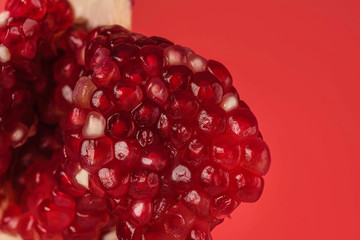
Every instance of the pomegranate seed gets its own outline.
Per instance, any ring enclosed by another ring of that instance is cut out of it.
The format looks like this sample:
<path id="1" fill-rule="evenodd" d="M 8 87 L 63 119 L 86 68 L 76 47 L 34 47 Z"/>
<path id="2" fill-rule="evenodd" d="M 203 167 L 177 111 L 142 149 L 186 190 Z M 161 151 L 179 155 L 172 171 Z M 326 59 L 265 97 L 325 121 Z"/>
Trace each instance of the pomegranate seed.
<path id="1" fill-rule="evenodd" d="M 197 215 L 201 217 L 205 217 L 209 214 L 210 202 L 210 198 L 203 192 L 199 190 L 190 190 L 184 194 L 181 200 L 183 204 Z"/>
<path id="2" fill-rule="evenodd" d="M 249 109 L 243 108 L 239 108 L 230 112 L 228 117 L 227 119 L 227 123 L 228 127 L 235 137 L 241 140 L 248 137 L 255 137 L 257 136 L 259 131 L 257 121 L 255 117 Z"/>
<path id="3" fill-rule="evenodd" d="M 13 69 L 12 65 L 8 64 L 0 64 L 0 87 L 7 89 L 14 87 L 15 83 L 15 78 L 14 74 L 15 70 Z"/>
<path id="4" fill-rule="evenodd" d="M 170 139 L 173 144 L 177 147 L 182 147 L 190 141 L 193 134 L 193 130 L 192 127 L 185 125 L 181 123 L 174 123 L 170 132 Z"/>
<path id="5" fill-rule="evenodd" d="M 161 114 L 158 121 L 157 125 L 157 129 L 159 132 L 161 136 L 165 138 L 169 136 L 171 130 L 171 126 L 172 124 L 166 114 L 162 113 Z"/>
<path id="6" fill-rule="evenodd" d="M 114 108 L 114 104 L 107 89 L 105 88 L 99 88 L 93 93 L 90 104 L 95 109 L 106 115 L 107 115 L 112 112 L 112 111 Z"/>
<path id="7" fill-rule="evenodd" d="M 232 192 L 234 192 L 234 195 L 238 201 L 245 202 L 256 202 L 260 197 L 263 191 L 264 183 L 263 179 L 261 177 L 255 176 L 247 172 L 243 171 L 242 171 L 232 176 L 231 180 L 231 184 Z"/>
<path id="8" fill-rule="evenodd" d="M 221 101 L 220 106 L 225 112 L 229 112 L 237 108 L 238 108 L 239 104 L 239 100 L 237 96 L 235 94 L 231 93 L 226 93 Z"/>
<path id="9" fill-rule="evenodd" d="M 210 229 L 209 224 L 203 221 L 197 221 L 194 226 L 191 230 L 186 239 L 187 240 L 212 240 L 212 238 L 210 233 Z"/>
<path id="10" fill-rule="evenodd" d="M 196 54 L 192 53 L 193 54 L 188 54 L 188 66 L 194 73 L 198 72 L 202 72 L 205 71 L 206 66 L 207 62 L 204 58 Z"/>
<path id="11" fill-rule="evenodd" d="M 77 131 L 82 129 L 86 121 L 88 115 L 88 111 L 77 107 L 72 107 L 71 111 L 69 111 L 66 121 L 66 130 L 73 132 Z"/>
<path id="12" fill-rule="evenodd" d="M 133 118 L 135 123 L 140 127 L 150 127 L 154 125 L 157 121 L 159 117 L 160 113 L 160 111 L 159 107 L 151 102 L 147 101 L 142 102 L 137 108 L 132 111 Z"/>
<path id="13" fill-rule="evenodd" d="M 171 180 L 174 187 L 176 191 L 181 192 L 188 190 L 192 185 L 193 183 L 191 170 L 190 172 L 189 168 L 184 165 L 182 165 L 180 164 L 173 168 L 173 169 L 171 173 Z"/>
<path id="14" fill-rule="evenodd" d="M 168 104 L 165 108 L 167 115 L 174 119 L 175 120 L 179 120 L 188 121 L 192 120 L 198 111 L 199 109 L 199 104 L 192 94 L 188 93 L 190 92 L 183 91 L 177 91 L 172 95 L 170 96 L 170 100 Z"/>
<path id="15" fill-rule="evenodd" d="M 90 69 L 94 69 L 95 66 L 104 58 L 106 58 L 110 56 L 110 51 L 111 50 L 107 49 L 108 45 L 107 38 L 104 36 L 98 36 L 90 42 L 90 43 L 87 47 L 85 53 L 85 60 L 86 66 Z"/>
<path id="16" fill-rule="evenodd" d="M 267 145 L 262 139 L 258 138 L 254 138 L 252 139 L 247 141 L 245 145 L 243 147 L 240 165 L 244 169 L 248 170 L 250 172 L 259 176 L 263 176 L 264 175 L 268 172 L 270 165 L 271 158 L 269 149 Z"/>
<path id="17" fill-rule="evenodd" d="M 117 161 L 111 161 L 105 165 L 98 171 L 97 176 L 97 180 L 99 181 L 100 185 L 105 192 L 111 196 L 115 198 L 118 198 L 122 196 L 126 193 L 127 193 L 129 186 L 129 173 L 125 171 L 123 171 L 119 165 L 118 166 Z"/>
<path id="18" fill-rule="evenodd" d="M 187 65 L 188 61 L 188 53 L 186 49 L 178 45 L 174 45 L 176 46 L 170 46 L 166 48 L 164 53 L 165 59 L 167 65 Z"/>
<path id="19" fill-rule="evenodd" d="M 157 77 L 152 77 L 147 81 L 146 90 L 147 97 L 156 103 L 161 106 L 164 106 L 168 98 L 168 91 L 165 85 L 161 79 Z"/>
<path id="20" fill-rule="evenodd" d="M 120 240 L 129 240 L 134 239 L 136 228 L 137 227 L 127 221 L 120 221 L 119 223 L 118 221 L 116 228 L 117 238 Z"/>
<path id="21" fill-rule="evenodd" d="M 188 145 L 187 149 L 186 150 L 186 156 L 183 160 L 191 166 L 195 168 L 199 167 L 201 165 L 205 162 L 209 160 L 209 151 L 208 146 L 204 139 L 200 138 L 194 138 Z"/>
<path id="22" fill-rule="evenodd" d="M 114 86 L 113 90 L 113 94 L 115 98 L 120 109 L 126 111 L 130 111 L 134 108 L 139 104 L 140 104 L 143 98 L 143 93 L 140 87 L 132 83 L 125 83 L 119 82 Z"/>
<path id="23" fill-rule="evenodd" d="M 68 83 L 72 86 L 75 86 L 76 81 L 79 79 L 81 70 L 80 66 L 78 66 L 74 59 L 73 59 L 71 55 L 65 55 L 56 61 L 54 65 L 54 69 L 53 73 L 55 81 L 58 83 Z"/>
<path id="24" fill-rule="evenodd" d="M 38 206 L 39 222 L 43 228 L 50 232 L 60 232 L 64 230 L 70 225 L 74 218 L 75 213 L 74 210 L 75 203 L 73 201 L 73 206 L 66 207 L 60 206 L 58 206 L 53 202 L 49 199 L 46 199 Z"/>
<path id="25" fill-rule="evenodd" d="M 122 165 L 130 168 L 135 167 L 139 163 L 141 147 L 137 141 L 133 139 L 124 139 L 124 140 L 116 142 L 114 147 L 115 151 L 115 159 L 119 161 L 119 164 L 123 164 Z"/>
<path id="26" fill-rule="evenodd" d="M 144 85 L 148 78 L 148 75 L 144 69 L 142 68 L 138 62 L 133 61 L 131 62 L 130 62 L 122 68 L 121 75 L 122 73 L 122 79 L 126 82 L 134 83 L 135 84 L 140 85 Z"/>
<path id="27" fill-rule="evenodd" d="M 138 171 L 133 173 L 131 177 L 131 181 L 129 191 L 129 195 L 136 199 L 152 198 L 153 197 L 158 193 L 159 189 L 160 182 L 158 175 L 154 173 L 145 171 Z"/>
<path id="28" fill-rule="evenodd" d="M 210 136 L 215 136 L 219 134 L 224 132 L 226 127 L 226 121 L 224 115 L 225 115 L 224 111 L 220 108 L 218 107 L 210 106 L 200 110 L 197 120 L 199 127 L 199 128 L 205 135 Z"/>
<path id="29" fill-rule="evenodd" d="M 170 162 L 169 156 L 166 148 L 160 145 L 154 145 L 144 149 L 144 152 L 142 157 L 141 158 L 141 166 L 147 169 L 152 171 L 159 172 L 163 170 Z"/>
<path id="30" fill-rule="evenodd" d="M 94 173 L 99 170 L 102 166 L 111 161 L 114 157 L 114 151 L 112 141 L 108 138 L 104 137 L 99 139 L 89 140 L 84 140 L 81 145 L 81 158 L 80 160 L 82 167 L 91 173 Z"/>
<path id="31" fill-rule="evenodd" d="M 75 218 L 72 224 L 74 228 L 79 230 L 82 232 L 90 231 L 94 229 L 100 229 L 106 225 L 109 220 L 110 216 L 109 215 L 106 211 L 96 211 L 92 212 L 82 211 L 77 210 L 75 214 Z"/>
<path id="32" fill-rule="evenodd" d="M 208 60 L 206 68 L 207 71 L 211 73 L 218 78 L 221 83 L 223 87 L 225 92 L 229 91 L 232 85 L 233 81 L 232 77 L 230 73 L 223 64 L 220 63 L 214 60 Z"/>
<path id="33" fill-rule="evenodd" d="M 223 194 L 225 195 L 221 195 L 213 199 L 210 209 L 211 212 L 213 216 L 218 217 L 228 216 L 236 209 L 239 204 L 237 201 L 228 194 Z"/>
<path id="34" fill-rule="evenodd" d="M 132 201 L 129 207 L 130 209 L 130 221 L 136 225 L 137 226 L 142 226 L 148 223 L 151 219 L 153 208 L 153 204 L 151 200 L 149 199 L 142 199 L 140 200 L 136 200 Z"/>
<path id="35" fill-rule="evenodd" d="M 191 89 L 193 94 L 197 97 L 200 102 L 205 102 L 208 104 L 217 104 L 221 102 L 223 95 L 223 89 L 217 78 L 215 77 L 211 74 L 207 72 L 199 72 L 194 74 L 191 84 Z"/>
<path id="36" fill-rule="evenodd" d="M 169 66 L 164 69 L 163 76 L 164 81 L 170 92 L 173 92 L 179 90 L 187 90 L 189 84 L 192 77 L 192 72 L 185 66 Z"/>
<path id="37" fill-rule="evenodd" d="M 107 120 L 106 131 L 106 135 L 114 139 L 119 139 L 132 136 L 133 135 L 135 131 L 135 127 L 134 122 L 133 122 L 129 113 L 120 111 L 121 112 L 117 112 L 110 116 Z"/>
<path id="38" fill-rule="evenodd" d="M 139 53 L 139 57 L 142 63 L 142 65 L 144 69 L 150 76 L 154 76 L 159 75 L 163 67 L 163 54 L 164 50 L 159 47 L 155 46 L 145 46 L 141 48 Z"/>
<path id="39" fill-rule="evenodd" d="M 92 81 L 98 86 L 105 86 L 113 82 L 120 80 L 120 72 L 115 62 L 113 61 L 109 58 L 103 58 L 95 65 L 92 76 Z"/>
<path id="40" fill-rule="evenodd" d="M 195 215 L 189 211 L 185 206 L 180 203 L 178 203 L 168 210 L 164 217 L 163 224 L 164 238 L 167 239 L 177 239 L 175 240 L 185 239 L 186 236 L 189 231 L 193 226 L 195 221 Z"/>
<path id="41" fill-rule="evenodd" d="M 235 139 L 234 139 L 227 135 L 223 134 L 214 139 L 211 145 L 211 153 L 212 161 L 222 167 L 228 170 L 231 170 L 239 166 L 240 160 L 240 147 Z"/>
<path id="42" fill-rule="evenodd" d="M 203 190 L 208 194 L 212 196 L 215 196 L 221 193 L 226 191 L 229 187 L 229 173 L 225 171 L 220 168 L 215 168 L 214 166 L 208 165 L 210 166 L 207 166 L 201 171 L 200 176 L 200 186 L 201 184 Z"/>
<path id="43" fill-rule="evenodd" d="M 146 147 L 159 142 L 159 138 L 157 134 L 151 129 L 145 128 L 141 129 L 139 129 L 136 135 L 136 138 L 139 143 L 142 147 Z"/>
<path id="44" fill-rule="evenodd" d="M 100 137 L 104 135 L 104 133 L 106 125 L 106 120 L 100 113 L 93 111 L 88 114 L 83 127 L 82 130 L 82 135 L 86 138 L 90 139 L 94 139 Z"/>
<path id="45" fill-rule="evenodd" d="M 90 103 L 91 98 L 96 88 L 95 84 L 87 77 L 81 77 L 77 82 L 72 94 L 72 99 L 74 104 L 75 104 L 79 107 L 89 109 L 91 108 Z"/>
<path id="46" fill-rule="evenodd" d="M 120 44 L 116 44 L 116 45 L 112 50 L 111 54 L 112 58 L 117 64 L 119 67 L 122 66 L 123 66 L 131 61 L 135 60 L 137 56 L 139 51 L 138 48 L 130 44 L 122 43 Z"/>

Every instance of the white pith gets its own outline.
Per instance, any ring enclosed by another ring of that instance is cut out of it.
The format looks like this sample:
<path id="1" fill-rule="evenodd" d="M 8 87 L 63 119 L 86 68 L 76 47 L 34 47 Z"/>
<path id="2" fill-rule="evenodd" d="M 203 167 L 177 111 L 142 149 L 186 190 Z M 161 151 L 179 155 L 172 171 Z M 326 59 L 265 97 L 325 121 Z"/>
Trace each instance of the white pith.
<path id="1" fill-rule="evenodd" d="M 132 9 L 132 5 L 131 0 L 68 0 L 72 5 L 74 9 L 75 14 L 75 18 L 80 21 L 85 19 L 89 28 L 93 28 L 98 26 L 118 24 L 128 29 L 131 29 Z"/>

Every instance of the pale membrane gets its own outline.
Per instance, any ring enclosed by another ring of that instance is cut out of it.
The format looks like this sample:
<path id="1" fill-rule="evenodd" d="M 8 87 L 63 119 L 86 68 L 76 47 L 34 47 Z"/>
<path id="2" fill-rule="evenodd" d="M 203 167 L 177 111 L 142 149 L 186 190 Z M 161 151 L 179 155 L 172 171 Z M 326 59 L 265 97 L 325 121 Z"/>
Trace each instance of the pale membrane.
<path id="1" fill-rule="evenodd" d="M 113 25 L 115 24 L 120 25 L 130 30 L 132 21 L 132 5 L 131 0 L 69 0 L 73 7 L 77 21 L 86 21 L 88 26 L 90 29 L 94 28 L 98 26 L 107 25 Z"/>

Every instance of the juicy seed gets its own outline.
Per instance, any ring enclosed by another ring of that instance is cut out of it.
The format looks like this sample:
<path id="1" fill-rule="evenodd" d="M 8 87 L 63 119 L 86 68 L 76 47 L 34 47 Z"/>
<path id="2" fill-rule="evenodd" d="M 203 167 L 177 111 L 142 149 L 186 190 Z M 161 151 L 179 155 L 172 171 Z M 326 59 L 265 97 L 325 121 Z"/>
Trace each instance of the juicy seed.
<path id="1" fill-rule="evenodd" d="M 82 130 L 82 134 L 85 138 L 92 139 L 98 138 L 104 135 L 104 131 L 106 126 L 106 120 L 100 113 L 93 111 L 88 114 L 84 124 L 84 126 Z"/>
<path id="2" fill-rule="evenodd" d="M 11 58 L 11 53 L 10 53 L 8 48 L 2 44 L 0 44 L 0 61 L 1 63 L 5 63 L 9 61 Z"/>

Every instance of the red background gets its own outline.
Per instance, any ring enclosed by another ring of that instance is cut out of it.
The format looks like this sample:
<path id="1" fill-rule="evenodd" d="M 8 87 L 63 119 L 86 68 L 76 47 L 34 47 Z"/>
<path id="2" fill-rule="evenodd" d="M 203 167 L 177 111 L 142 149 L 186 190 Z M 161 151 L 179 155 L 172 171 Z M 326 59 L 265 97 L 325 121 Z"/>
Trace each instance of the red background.
<path id="1" fill-rule="evenodd" d="M 213 231 L 214 240 L 262 240 L 266 239 L 283 240 L 304 240 L 315 239 L 338 240 L 360 240 L 360 181 L 357 175 L 360 169 L 360 142 L 358 136 L 360 132 L 360 44 L 360 4 L 358 0 L 226 0 L 219 1 L 207 0 L 135 0 L 133 30 L 149 35 L 158 35 L 166 37 L 182 45 L 189 46 L 203 56 L 221 61 L 227 66 L 232 73 L 236 86 L 241 96 L 250 106 L 258 118 L 261 130 L 271 149 L 273 162 L 269 174 L 265 177 L 266 185 L 262 198 L 255 204 L 242 204 L 228 220 Z"/>
<path id="2" fill-rule="evenodd" d="M 338 240 L 360 240 L 360 180 L 358 176 L 360 169 L 360 126 L 360 0 L 354 0 L 189 0 L 135 0 L 134 19 L 133 30 L 147 34 L 164 36 L 182 45 L 189 46 L 203 56 L 221 61 L 229 68 L 235 81 L 235 85 L 241 96 L 250 106 L 258 118 L 261 130 L 271 149 L 273 163 L 269 173 L 265 178 L 265 190 L 261 199 L 256 204 L 243 204 L 236 210 L 231 219 L 216 228 L 213 234 L 215 240 L 309 240 L 315 239 Z"/>

